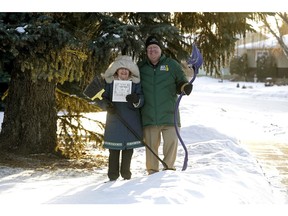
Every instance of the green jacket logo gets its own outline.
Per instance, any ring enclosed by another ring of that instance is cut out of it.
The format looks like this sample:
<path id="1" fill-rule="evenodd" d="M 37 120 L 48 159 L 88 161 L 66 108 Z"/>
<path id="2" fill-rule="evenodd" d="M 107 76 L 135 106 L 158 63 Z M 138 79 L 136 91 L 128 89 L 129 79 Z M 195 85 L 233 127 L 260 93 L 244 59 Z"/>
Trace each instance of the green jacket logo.
<path id="1" fill-rule="evenodd" d="M 160 71 L 169 71 L 169 66 L 167 65 L 161 65 L 160 67 Z"/>

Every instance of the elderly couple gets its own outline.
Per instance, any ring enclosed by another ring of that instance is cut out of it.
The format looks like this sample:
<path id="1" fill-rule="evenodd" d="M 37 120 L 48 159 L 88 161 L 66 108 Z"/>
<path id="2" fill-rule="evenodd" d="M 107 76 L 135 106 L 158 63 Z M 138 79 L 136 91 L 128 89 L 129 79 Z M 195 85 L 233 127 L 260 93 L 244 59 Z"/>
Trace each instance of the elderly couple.
<path id="1" fill-rule="evenodd" d="M 147 37 L 145 45 L 146 47 L 147 59 L 138 63 L 138 66 L 133 62 L 131 56 L 118 56 L 105 72 L 104 76 L 105 82 L 105 90 L 102 96 L 107 102 L 106 107 L 107 111 L 106 124 L 104 135 L 104 147 L 109 149 L 108 176 L 110 182 L 118 179 L 120 175 L 127 180 L 131 178 L 130 166 L 134 148 L 143 147 L 143 142 L 152 149 L 146 149 L 146 169 L 149 175 L 159 171 L 159 161 L 152 151 L 158 155 L 158 151 L 162 134 L 163 140 L 163 160 L 170 169 L 175 170 L 174 164 L 176 159 L 178 143 L 178 139 L 174 124 L 174 110 L 177 99 L 177 95 L 182 93 L 189 95 L 192 90 L 192 84 L 188 83 L 186 76 L 181 67 L 176 61 L 162 54 L 160 41 L 154 36 Z M 131 80 L 131 92 L 125 97 L 126 101 L 120 102 L 113 102 L 113 88 L 115 80 Z M 180 120 L 177 125 L 180 127 Z"/>

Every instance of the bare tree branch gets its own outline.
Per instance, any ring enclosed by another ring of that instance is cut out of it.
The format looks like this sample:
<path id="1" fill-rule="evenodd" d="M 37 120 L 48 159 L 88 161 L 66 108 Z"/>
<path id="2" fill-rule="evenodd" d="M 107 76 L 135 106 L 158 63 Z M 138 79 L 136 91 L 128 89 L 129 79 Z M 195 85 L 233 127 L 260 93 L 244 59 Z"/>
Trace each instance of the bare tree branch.
<path id="1" fill-rule="evenodd" d="M 281 29 L 281 27 L 278 20 L 276 16 L 274 16 L 277 27 L 278 32 L 277 32 L 272 28 L 270 23 L 268 22 L 267 17 L 266 15 L 260 14 L 261 20 L 264 24 L 269 30 L 276 39 L 280 45 L 286 57 L 288 58 L 288 47 L 285 43 L 283 38 L 283 34 L 280 29 Z M 284 13 L 277 13 L 277 15 L 282 19 L 280 20 L 288 24 L 288 17 L 286 12 Z"/>

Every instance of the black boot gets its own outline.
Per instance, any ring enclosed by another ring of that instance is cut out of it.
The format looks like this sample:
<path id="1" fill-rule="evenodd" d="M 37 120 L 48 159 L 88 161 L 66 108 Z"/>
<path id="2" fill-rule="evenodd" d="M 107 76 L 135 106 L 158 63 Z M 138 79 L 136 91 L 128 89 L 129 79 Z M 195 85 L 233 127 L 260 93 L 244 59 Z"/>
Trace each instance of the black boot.
<path id="1" fill-rule="evenodd" d="M 133 153 L 133 149 L 129 149 L 127 150 L 123 150 L 122 153 L 121 167 L 120 172 L 122 177 L 126 180 L 132 179 L 131 178 L 131 174 L 132 176 L 130 169 L 131 161 Z"/>
<path id="2" fill-rule="evenodd" d="M 118 179 L 119 175 L 119 162 L 120 150 L 113 150 L 109 149 L 109 159 L 108 172 L 108 176 L 110 180 L 110 181 L 114 181 Z"/>

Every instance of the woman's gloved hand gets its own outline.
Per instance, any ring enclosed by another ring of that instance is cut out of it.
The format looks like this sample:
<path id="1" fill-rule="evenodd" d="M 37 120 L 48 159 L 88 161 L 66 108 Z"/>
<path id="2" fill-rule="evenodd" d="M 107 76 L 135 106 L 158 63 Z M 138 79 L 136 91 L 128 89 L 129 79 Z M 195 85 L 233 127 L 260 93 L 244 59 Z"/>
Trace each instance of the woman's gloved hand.
<path id="1" fill-rule="evenodd" d="M 113 114 L 116 112 L 115 108 L 113 104 L 114 103 L 108 103 L 106 109 L 108 113 Z"/>
<path id="2" fill-rule="evenodd" d="M 129 102 L 134 103 L 138 103 L 139 101 L 139 96 L 135 93 L 133 93 L 126 96 L 126 101 Z"/>

